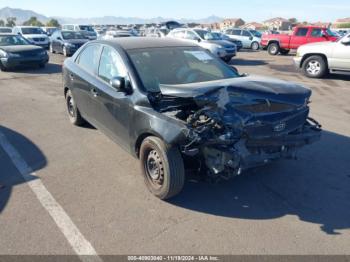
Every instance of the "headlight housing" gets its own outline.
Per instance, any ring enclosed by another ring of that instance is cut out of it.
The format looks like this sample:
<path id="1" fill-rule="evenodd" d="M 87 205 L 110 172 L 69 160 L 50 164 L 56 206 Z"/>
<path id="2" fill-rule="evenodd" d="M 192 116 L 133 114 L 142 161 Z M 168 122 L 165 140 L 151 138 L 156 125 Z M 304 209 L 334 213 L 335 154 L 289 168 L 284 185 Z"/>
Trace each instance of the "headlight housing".
<path id="1" fill-rule="evenodd" d="M 3 58 L 7 58 L 8 57 L 8 53 L 1 49 L 0 50 L 0 57 Z"/>

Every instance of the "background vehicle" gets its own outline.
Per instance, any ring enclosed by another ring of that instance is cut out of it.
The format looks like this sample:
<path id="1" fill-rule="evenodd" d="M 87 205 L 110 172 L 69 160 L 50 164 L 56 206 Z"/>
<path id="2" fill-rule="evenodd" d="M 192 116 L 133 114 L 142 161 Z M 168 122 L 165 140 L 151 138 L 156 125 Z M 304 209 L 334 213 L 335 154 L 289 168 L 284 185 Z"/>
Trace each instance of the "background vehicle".
<path id="1" fill-rule="evenodd" d="M 228 179 L 248 169 L 266 164 L 272 161 L 293 156 L 300 147 L 315 142 L 321 137 L 319 124 L 308 119 L 311 91 L 299 85 L 265 77 L 241 76 L 235 70 L 193 43 L 165 38 L 161 39 L 155 38 L 120 38 L 110 41 L 97 41 L 87 44 L 71 58 L 65 60 L 63 68 L 64 91 L 68 115 L 72 124 L 81 125 L 86 120 L 103 132 L 134 156 L 139 158 L 147 188 L 156 196 L 162 199 L 167 199 L 176 195 L 182 190 L 185 179 L 184 158 L 196 164 L 212 179 Z"/>
<path id="2" fill-rule="evenodd" d="M 294 60 L 297 67 L 302 69 L 304 74 L 309 77 L 314 78 L 320 78 L 327 74 L 328 72 L 340 74 L 350 74 L 350 33 L 336 42 L 323 42 L 308 44 L 302 46 L 297 50 L 297 54 Z"/>
<path id="3" fill-rule="evenodd" d="M 47 34 L 45 35 L 51 36 L 55 31 L 60 30 L 56 27 L 41 27 L 41 29 Z"/>
<path id="4" fill-rule="evenodd" d="M 295 27 L 291 35 L 283 34 L 264 34 L 262 37 L 261 44 L 264 49 L 267 49 L 270 55 L 284 54 L 288 54 L 290 50 L 299 48 L 300 46 L 308 43 L 328 41 L 335 41 L 339 38 L 329 29 L 323 27 L 313 26 L 298 26 L 300 27 Z"/>
<path id="5" fill-rule="evenodd" d="M 96 40 L 97 38 L 97 34 L 94 29 L 93 26 L 89 25 L 73 24 L 66 24 L 62 25 L 62 30 L 69 31 L 75 31 L 82 32 L 86 38 L 87 37 L 90 40 Z"/>
<path id="6" fill-rule="evenodd" d="M 165 28 L 151 28 L 147 30 L 145 34 L 146 37 L 163 37 L 167 36 L 168 32 L 169 34 L 169 29 Z"/>
<path id="7" fill-rule="evenodd" d="M 117 30 L 110 30 L 112 31 L 107 31 L 106 34 L 100 39 L 106 40 L 110 40 L 115 38 L 126 37 L 131 37 L 135 36 L 127 31 Z"/>
<path id="8" fill-rule="evenodd" d="M 243 48 L 243 45 L 241 41 L 236 39 L 231 38 L 228 36 L 222 33 L 218 32 L 212 32 L 213 35 L 217 37 L 222 39 L 223 40 L 233 43 L 236 47 L 236 50 L 239 51 Z"/>
<path id="9" fill-rule="evenodd" d="M 171 31 L 168 35 L 168 37 L 173 38 L 182 39 L 196 44 L 211 52 L 214 55 L 219 57 L 228 63 L 236 54 L 236 46 L 228 41 L 223 40 L 219 37 L 206 30 L 200 29 L 193 29 L 179 28 Z"/>
<path id="10" fill-rule="evenodd" d="M 21 35 L 25 38 L 31 43 L 35 45 L 40 46 L 46 49 L 50 48 L 49 47 L 49 42 L 50 44 L 49 38 L 40 27 L 30 26 L 17 26 L 13 28 L 13 33 Z"/>
<path id="11" fill-rule="evenodd" d="M 47 52 L 43 48 L 30 44 L 26 39 L 19 35 L 15 34 L 0 34 L 0 70 L 4 71 L 19 66 L 37 66 L 44 67 L 49 59 Z"/>
<path id="12" fill-rule="evenodd" d="M 231 29 L 228 29 L 223 32 L 228 36 L 233 39 L 236 39 L 241 41 L 243 45 L 243 48 L 254 49 L 252 50 L 257 50 L 260 48 L 261 34 L 258 32 L 254 30 L 250 30 L 235 28 Z"/>
<path id="13" fill-rule="evenodd" d="M 0 27 L 0 33 L 12 33 L 12 28 L 8 27 Z"/>
<path id="14" fill-rule="evenodd" d="M 61 31 L 59 30 L 54 32 L 51 38 L 50 48 L 50 52 L 53 53 L 62 53 L 65 57 L 72 55 L 84 44 L 88 41 L 82 33 L 74 31 Z"/>

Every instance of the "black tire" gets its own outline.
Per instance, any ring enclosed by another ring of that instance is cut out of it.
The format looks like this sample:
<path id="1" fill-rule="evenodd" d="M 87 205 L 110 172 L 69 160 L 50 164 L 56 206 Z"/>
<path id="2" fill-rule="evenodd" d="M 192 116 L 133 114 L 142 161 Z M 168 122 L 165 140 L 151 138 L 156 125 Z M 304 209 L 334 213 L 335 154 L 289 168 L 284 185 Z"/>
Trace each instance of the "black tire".
<path id="1" fill-rule="evenodd" d="M 228 63 L 232 60 L 231 56 L 230 58 L 226 57 L 227 58 L 223 58 L 223 61 L 227 63 Z"/>
<path id="2" fill-rule="evenodd" d="M 39 68 L 45 68 L 46 66 L 46 64 L 44 63 L 40 63 L 39 66 Z"/>
<path id="3" fill-rule="evenodd" d="M 302 67 L 302 68 L 304 75 L 310 78 L 320 78 L 324 77 L 327 73 L 328 71 L 328 67 L 327 63 L 323 57 L 315 55 L 308 58 L 303 62 Z"/>
<path id="4" fill-rule="evenodd" d="M 281 49 L 280 52 L 282 55 L 286 55 L 289 54 L 290 50 L 285 49 Z"/>
<path id="5" fill-rule="evenodd" d="M 269 54 L 274 56 L 278 54 L 280 52 L 280 48 L 278 43 L 272 43 L 268 45 L 268 52 Z"/>
<path id="6" fill-rule="evenodd" d="M 78 126 L 82 126 L 85 122 L 86 121 L 82 118 L 78 108 L 77 107 L 76 103 L 74 101 L 72 94 L 70 90 L 68 90 L 66 94 L 66 102 L 67 110 L 70 122 L 74 125 Z"/>
<path id="7" fill-rule="evenodd" d="M 251 45 L 251 49 L 255 51 L 258 51 L 260 48 L 260 46 L 258 42 L 253 42 Z"/>
<path id="8" fill-rule="evenodd" d="M 9 70 L 0 62 L 0 71 L 1 71 L 5 72 Z"/>
<path id="9" fill-rule="evenodd" d="M 146 186 L 151 193 L 157 197 L 163 200 L 169 199 L 175 196 L 181 192 L 184 186 L 185 178 L 185 174 L 184 163 L 179 149 L 173 146 L 165 144 L 161 139 L 152 136 L 146 138 L 143 142 L 140 149 L 140 154 L 141 168 L 143 173 Z"/>

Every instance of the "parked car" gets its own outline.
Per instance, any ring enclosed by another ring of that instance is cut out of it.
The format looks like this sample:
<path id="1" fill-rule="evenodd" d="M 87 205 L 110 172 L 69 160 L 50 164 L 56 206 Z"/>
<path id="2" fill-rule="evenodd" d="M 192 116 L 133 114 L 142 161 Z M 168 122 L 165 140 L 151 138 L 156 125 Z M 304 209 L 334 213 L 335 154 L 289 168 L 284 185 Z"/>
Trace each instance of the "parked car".
<path id="1" fill-rule="evenodd" d="M 93 26 L 89 25 L 75 24 L 66 24 L 62 25 L 62 30 L 69 31 L 75 31 L 82 32 L 86 38 L 87 38 L 90 40 L 96 40 L 97 38 L 97 34 L 94 29 Z"/>
<path id="2" fill-rule="evenodd" d="M 115 38 L 126 37 L 131 37 L 135 36 L 127 31 L 115 30 L 112 31 L 107 31 L 105 35 L 101 38 L 104 40 L 110 40 Z"/>
<path id="3" fill-rule="evenodd" d="M 329 29 L 324 27 L 314 26 L 299 26 L 295 27 L 291 35 L 283 34 L 264 34 L 261 41 L 261 44 L 264 49 L 267 49 L 270 55 L 276 55 L 280 53 L 284 55 L 289 53 L 293 49 L 298 49 L 302 45 L 309 43 L 317 42 L 330 41 L 335 41 L 339 38 Z"/>
<path id="4" fill-rule="evenodd" d="M 0 27 L 0 33 L 12 33 L 12 28 L 10 27 Z"/>
<path id="5" fill-rule="evenodd" d="M 60 29 L 56 27 L 55 27 L 41 27 L 41 28 L 46 34 L 46 35 L 50 36 L 56 31 Z"/>
<path id="6" fill-rule="evenodd" d="M 70 56 L 74 54 L 81 46 L 85 44 L 88 40 L 81 32 L 71 31 L 59 30 L 54 32 L 51 38 L 50 48 L 50 52 L 53 53 L 62 53 L 65 57 Z"/>
<path id="7" fill-rule="evenodd" d="M 16 34 L 23 36 L 27 40 L 34 45 L 40 46 L 46 49 L 48 49 L 50 43 L 49 38 L 40 27 L 30 26 L 17 26 L 13 28 L 13 33 Z"/>
<path id="8" fill-rule="evenodd" d="M 178 194 L 183 189 L 185 178 L 184 158 L 213 179 L 226 179 L 240 174 L 245 170 L 269 163 L 274 160 L 291 157 L 302 147 L 321 138 L 320 127 L 315 121 L 308 118 L 311 91 L 299 85 L 283 81 L 255 76 L 243 76 L 215 56 L 193 43 L 167 38 L 120 38 L 109 41 L 99 41 L 89 42 L 71 58 L 65 60 L 63 68 L 63 84 L 69 120 L 76 125 L 81 125 L 86 121 L 98 128 L 132 155 L 140 159 L 142 172 L 148 189 L 156 196 L 162 199 L 168 199 Z"/>
<path id="9" fill-rule="evenodd" d="M 221 40 L 223 40 L 233 43 L 235 46 L 236 44 L 236 50 L 239 51 L 243 48 L 243 45 L 241 41 L 236 39 L 231 38 L 225 34 L 217 32 L 212 32 L 213 35 L 219 38 L 221 38 Z"/>
<path id="10" fill-rule="evenodd" d="M 148 37 L 163 37 L 167 36 L 168 32 L 169 34 L 169 29 L 163 28 L 150 28 L 150 29 L 146 31 L 145 36 Z"/>
<path id="11" fill-rule="evenodd" d="M 46 51 L 42 48 L 38 46 L 33 45 L 20 35 L 14 34 L 0 34 L 0 70 L 3 71 L 14 68 L 18 66 L 34 66 L 44 67 L 48 62 L 49 58 Z"/>
<path id="12" fill-rule="evenodd" d="M 222 59 L 226 62 L 229 62 L 236 54 L 236 46 L 233 44 L 218 37 L 214 35 L 210 32 L 206 30 L 200 29 L 195 29 L 179 28 L 171 31 L 167 37 L 180 39 L 195 43 L 200 46 L 209 51 L 216 56 L 220 57 Z"/>
<path id="13" fill-rule="evenodd" d="M 324 76 L 328 73 L 342 74 L 346 74 L 350 75 L 350 33 L 336 42 L 321 42 L 303 45 L 297 50 L 297 54 L 294 60 L 297 68 L 302 69 L 303 73 L 307 76 L 313 78 L 320 78 Z"/>
<path id="14" fill-rule="evenodd" d="M 261 35 L 258 31 L 252 30 L 241 29 L 237 28 L 232 28 L 234 29 L 228 29 L 223 32 L 228 36 L 233 39 L 239 40 L 243 43 L 243 48 L 246 48 L 255 50 L 259 50 L 260 48 Z"/>

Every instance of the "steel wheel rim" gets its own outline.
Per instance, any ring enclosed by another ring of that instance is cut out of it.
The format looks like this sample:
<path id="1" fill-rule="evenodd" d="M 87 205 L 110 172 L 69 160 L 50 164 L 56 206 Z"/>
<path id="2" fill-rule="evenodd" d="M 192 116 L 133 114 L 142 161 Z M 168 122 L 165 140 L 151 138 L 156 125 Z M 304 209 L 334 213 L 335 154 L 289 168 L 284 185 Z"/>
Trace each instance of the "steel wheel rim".
<path id="1" fill-rule="evenodd" d="M 156 150 L 151 150 L 148 154 L 145 163 L 145 169 L 148 180 L 156 187 L 160 187 L 163 185 L 164 181 L 164 173 L 163 164 L 161 158 L 159 154 Z"/>
<path id="2" fill-rule="evenodd" d="M 270 50 L 271 50 L 272 53 L 276 53 L 277 52 L 277 48 L 274 46 L 272 46 Z"/>
<path id="3" fill-rule="evenodd" d="M 321 66 L 320 62 L 316 61 L 317 60 L 313 60 L 309 62 L 306 69 L 309 74 L 316 75 L 321 71 Z"/>
<path id="4" fill-rule="evenodd" d="M 75 106 L 73 98 L 70 95 L 67 99 L 67 104 L 68 112 L 71 117 L 75 117 Z"/>

